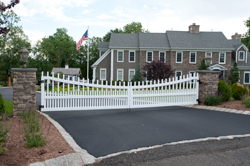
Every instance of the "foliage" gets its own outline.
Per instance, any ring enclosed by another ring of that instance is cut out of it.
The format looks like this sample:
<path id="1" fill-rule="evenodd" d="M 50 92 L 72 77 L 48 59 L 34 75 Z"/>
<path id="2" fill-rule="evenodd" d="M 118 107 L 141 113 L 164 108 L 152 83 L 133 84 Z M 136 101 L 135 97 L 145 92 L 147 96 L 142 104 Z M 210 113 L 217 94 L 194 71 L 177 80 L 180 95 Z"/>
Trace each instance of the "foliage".
<path id="1" fill-rule="evenodd" d="M 45 137 L 42 132 L 41 129 L 42 124 L 40 124 L 38 117 L 38 112 L 34 110 L 26 110 L 28 111 L 23 111 L 23 114 L 22 112 L 21 117 L 23 121 L 23 126 L 25 134 L 24 135 L 23 139 L 27 142 L 25 146 L 28 147 L 40 147 L 46 144 L 45 139 Z M 43 124 L 43 119 L 42 122 Z"/>
<path id="2" fill-rule="evenodd" d="M 198 68 L 198 70 L 207 70 L 207 67 L 205 63 L 205 59 L 202 59 L 201 64 Z"/>
<path id="3" fill-rule="evenodd" d="M 240 100 L 242 100 L 242 104 L 245 104 L 246 106 L 246 107 L 250 108 L 250 96 L 248 95 L 243 95 L 242 99 Z"/>
<path id="4" fill-rule="evenodd" d="M 6 113 L 11 114 L 13 114 L 13 102 L 8 100 L 4 100 L 4 104 L 6 111 Z"/>
<path id="5" fill-rule="evenodd" d="M 222 101 L 228 101 L 232 95 L 232 91 L 231 86 L 230 86 L 223 81 L 219 81 L 218 88 L 218 93 L 222 95 L 221 96 Z"/>
<path id="6" fill-rule="evenodd" d="M 208 96 L 210 97 L 206 97 L 204 103 L 204 104 L 209 106 L 220 105 L 222 101 L 221 97 L 219 96 Z"/>
<path id="7" fill-rule="evenodd" d="M 0 155 L 4 153 L 4 152 L 8 150 L 6 147 L 3 147 L 3 143 L 7 141 L 6 140 L 7 135 L 11 128 L 13 124 L 13 122 L 14 118 L 11 122 L 9 119 L 9 118 L 8 114 L 2 114 L 0 120 Z"/>
<path id="8" fill-rule="evenodd" d="M 103 37 L 103 39 L 105 42 L 109 42 L 110 40 L 111 34 L 114 33 L 135 33 L 146 32 L 150 32 L 147 30 L 143 29 L 142 24 L 139 22 L 133 22 L 129 24 L 127 24 L 123 27 L 123 31 L 122 29 L 115 28 L 117 29 L 111 30 Z"/>
<path id="9" fill-rule="evenodd" d="M 135 74 L 131 81 L 132 82 L 136 82 L 141 81 L 139 82 L 143 81 L 143 77 L 141 72 L 140 69 L 140 63 L 138 66 Z"/>
<path id="10" fill-rule="evenodd" d="M 60 72 L 55 73 L 55 75 L 57 78 L 59 74 L 59 78 L 62 79 L 63 79 L 63 77 L 64 73 Z"/>
<path id="11" fill-rule="evenodd" d="M 243 33 L 243 37 L 241 41 L 245 46 L 246 44 L 246 46 L 250 51 L 250 18 L 249 16 L 248 20 L 245 21 L 245 26 L 248 28 L 246 33 L 244 35 Z"/>
<path id="12" fill-rule="evenodd" d="M 0 143 L 0 155 L 4 154 L 5 151 L 7 151 L 9 150 L 5 147 L 3 147 L 3 143 L 4 142 Z"/>
<path id="13" fill-rule="evenodd" d="M 6 108 L 5 107 L 3 98 L 1 92 L 0 95 L 0 115 L 6 112 Z"/>
<path id="14" fill-rule="evenodd" d="M 158 60 L 159 61 L 152 61 L 151 63 L 147 63 L 143 66 L 142 70 L 143 68 L 143 73 L 142 73 L 144 77 L 145 77 L 149 80 L 153 80 L 164 79 L 168 78 L 167 79 L 174 74 L 174 72 L 171 67 L 171 65 L 168 65 L 163 62 Z"/>
<path id="15" fill-rule="evenodd" d="M 239 69 L 238 69 L 236 61 L 235 60 L 233 67 L 232 69 L 231 67 L 229 78 L 229 82 L 232 84 L 237 83 L 239 79 Z"/>
<path id="16" fill-rule="evenodd" d="M 232 95 L 235 100 L 241 100 L 242 96 L 246 94 L 248 94 L 248 89 L 239 83 L 236 83 L 232 85 Z"/>

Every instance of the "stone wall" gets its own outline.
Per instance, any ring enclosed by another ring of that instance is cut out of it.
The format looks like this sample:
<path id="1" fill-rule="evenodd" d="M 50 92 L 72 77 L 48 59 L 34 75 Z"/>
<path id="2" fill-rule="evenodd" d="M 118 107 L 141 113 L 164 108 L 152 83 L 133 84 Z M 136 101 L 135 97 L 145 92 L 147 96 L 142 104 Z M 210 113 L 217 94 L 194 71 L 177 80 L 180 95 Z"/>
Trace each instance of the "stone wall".
<path id="1" fill-rule="evenodd" d="M 219 74 L 221 72 L 217 71 L 201 70 L 199 70 L 195 71 L 199 74 L 199 78 L 200 82 L 199 87 L 199 100 L 202 102 L 204 102 L 205 98 L 209 96 L 216 95 L 218 90 Z"/>
<path id="2" fill-rule="evenodd" d="M 14 116 L 19 116 L 22 111 L 30 109 L 36 109 L 36 73 L 37 69 L 31 68 L 12 68 L 11 70 L 13 73 L 13 112 Z"/>

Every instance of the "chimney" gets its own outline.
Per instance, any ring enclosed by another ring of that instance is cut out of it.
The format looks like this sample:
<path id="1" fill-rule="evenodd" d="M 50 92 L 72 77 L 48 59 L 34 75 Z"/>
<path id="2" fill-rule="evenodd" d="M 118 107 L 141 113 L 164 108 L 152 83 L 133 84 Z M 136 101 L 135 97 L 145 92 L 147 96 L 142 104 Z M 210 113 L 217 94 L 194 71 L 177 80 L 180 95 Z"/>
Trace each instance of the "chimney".
<path id="1" fill-rule="evenodd" d="M 67 63 L 65 66 L 65 69 L 68 69 L 69 67 Z"/>
<path id="2" fill-rule="evenodd" d="M 232 39 L 237 39 L 241 41 L 241 34 L 238 34 L 236 31 L 235 35 L 232 35 Z"/>
<path id="3" fill-rule="evenodd" d="M 199 32 L 199 28 L 200 26 L 195 24 L 194 22 L 193 24 L 189 26 L 189 32 L 192 33 L 201 33 Z"/>

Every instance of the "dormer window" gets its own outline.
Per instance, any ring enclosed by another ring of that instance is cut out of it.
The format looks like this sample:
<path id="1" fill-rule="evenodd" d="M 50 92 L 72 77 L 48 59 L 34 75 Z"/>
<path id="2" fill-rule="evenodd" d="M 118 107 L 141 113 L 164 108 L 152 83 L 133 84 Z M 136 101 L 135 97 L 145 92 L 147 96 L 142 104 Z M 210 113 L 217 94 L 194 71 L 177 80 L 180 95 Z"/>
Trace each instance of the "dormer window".
<path id="1" fill-rule="evenodd" d="M 237 60 L 241 61 L 244 61 L 245 53 L 244 51 L 239 51 L 239 59 Z"/>

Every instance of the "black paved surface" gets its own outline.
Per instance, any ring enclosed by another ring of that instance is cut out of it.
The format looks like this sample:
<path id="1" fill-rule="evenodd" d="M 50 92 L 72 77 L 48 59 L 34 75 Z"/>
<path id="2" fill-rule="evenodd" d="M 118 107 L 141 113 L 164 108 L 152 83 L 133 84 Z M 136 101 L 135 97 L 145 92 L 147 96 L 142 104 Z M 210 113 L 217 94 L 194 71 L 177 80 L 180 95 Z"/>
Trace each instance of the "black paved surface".
<path id="1" fill-rule="evenodd" d="M 244 115 L 213 111 L 179 107 L 164 107 L 160 108 L 132 109 L 132 111 L 122 110 L 105 110 L 54 112 L 45 112 L 49 115 L 63 126 L 70 135 L 74 138 L 78 145 L 87 150 L 91 154 L 98 157 L 117 152 L 156 145 L 184 140 L 231 135 L 242 134 L 246 134 L 250 133 L 250 116 Z"/>
<path id="2" fill-rule="evenodd" d="M 13 88 L 11 87 L 7 87 L 9 88 L 0 88 L 0 92 L 2 95 L 4 100 L 14 101 L 13 100 Z M 36 104 L 38 108 L 38 104 L 39 106 L 41 102 L 41 94 L 42 93 L 38 92 L 36 94 Z"/>

